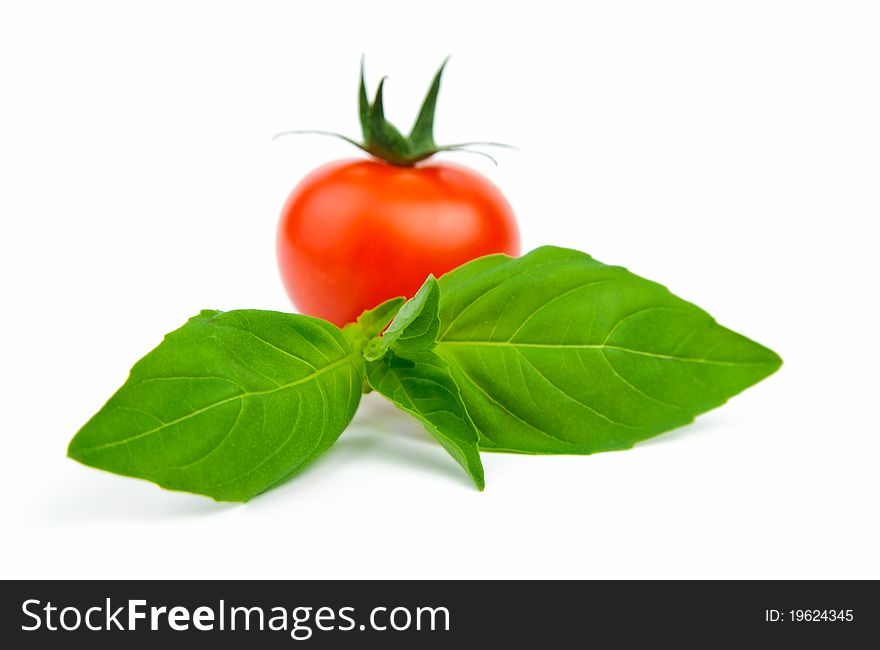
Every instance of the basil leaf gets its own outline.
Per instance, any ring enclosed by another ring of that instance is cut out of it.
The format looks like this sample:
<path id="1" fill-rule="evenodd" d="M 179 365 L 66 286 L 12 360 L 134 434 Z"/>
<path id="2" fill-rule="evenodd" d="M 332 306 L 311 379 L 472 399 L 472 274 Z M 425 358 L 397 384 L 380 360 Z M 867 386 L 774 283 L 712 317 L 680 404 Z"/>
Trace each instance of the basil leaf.
<path id="1" fill-rule="evenodd" d="M 133 367 L 127 381 L 73 439 L 68 450 L 69 456 L 87 465 L 125 475 L 147 479 L 167 488 L 203 494 L 224 501 L 245 501 L 287 479 L 328 448 L 350 422 L 359 402 L 363 378 L 363 362 L 335 326 L 319 319 L 270 311 L 245 310 L 228 312 L 204 311 L 174 332 Z"/>
<path id="2" fill-rule="evenodd" d="M 364 357 L 369 361 L 379 359 L 390 349 L 405 357 L 432 348 L 440 328 L 440 322 L 437 315 L 440 295 L 438 284 L 433 275 L 429 275 L 425 282 L 413 298 L 407 301 L 400 309 L 382 336 L 370 342 L 364 352 Z"/>
<path id="3" fill-rule="evenodd" d="M 722 404 L 729 398 L 774 372 L 782 363 L 776 353 L 716 323 L 705 311 L 671 294 L 667 289 L 618 267 L 607 266 L 578 251 L 545 246 L 517 259 L 494 255 L 465 265 L 440 278 L 440 316 L 442 324 L 435 351 L 448 362 L 468 411 L 481 434 L 483 449 L 529 453 L 584 453 L 630 448 L 634 443 L 690 422 L 696 415 Z"/>
<path id="4" fill-rule="evenodd" d="M 372 309 L 364 311 L 357 319 L 357 324 L 365 337 L 371 339 L 381 333 L 396 315 L 401 307 L 407 300 L 402 297 L 395 297 L 384 302 Z"/>
<path id="5" fill-rule="evenodd" d="M 408 358 L 398 357 L 392 350 L 382 358 L 367 364 L 367 376 L 370 386 L 376 391 L 389 399 L 400 408 L 418 418 L 429 432 L 465 470 L 481 492 L 485 487 L 484 474 L 478 447 L 479 435 L 463 403 L 457 386 L 450 374 L 447 363 L 432 351 L 421 351 Z"/>
<path id="6" fill-rule="evenodd" d="M 479 435 L 461 399 L 458 387 L 451 376 L 446 362 L 431 351 L 440 327 L 438 311 L 440 291 L 436 279 L 431 274 L 414 297 L 403 305 L 383 335 L 372 340 L 365 349 L 364 355 L 367 360 L 367 380 L 370 387 L 389 399 L 399 407 L 417 417 L 431 434 L 467 472 L 481 491 L 484 487 L 484 475 L 479 453 Z"/>

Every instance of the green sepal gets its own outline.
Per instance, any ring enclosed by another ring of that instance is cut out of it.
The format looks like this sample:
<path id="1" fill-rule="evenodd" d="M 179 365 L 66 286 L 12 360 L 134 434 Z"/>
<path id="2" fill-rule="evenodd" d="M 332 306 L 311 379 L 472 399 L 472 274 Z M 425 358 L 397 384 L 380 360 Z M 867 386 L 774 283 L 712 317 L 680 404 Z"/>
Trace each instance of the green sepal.
<path id="1" fill-rule="evenodd" d="M 359 88 L 359 119 L 362 131 L 362 135 L 364 142 L 369 141 L 369 130 L 368 125 L 369 121 L 370 103 L 366 92 L 365 75 L 365 61 L 363 56 L 361 62 Z"/>
<path id="2" fill-rule="evenodd" d="M 470 147 L 479 146 L 510 147 L 504 144 L 492 142 L 473 142 L 438 145 L 434 138 L 434 121 L 437 101 L 443 73 L 449 58 L 447 57 L 435 74 L 409 135 L 405 135 L 384 117 L 384 90 L 385 76 L 381 80 L 371 104 L 365 83 L 364 59 L 361 60 L 358 94 L 358 110 L 362 142 L 335 132 L 316 130 L 292 130 L 279 133 L 275 137 L 292 134 L 310 134 L 327 135 L 341 139 L 379 159 L 396 166 L 412 166 L 440 152 L 464 152 L 484 156 L 496 164 L 494 157 Z"/>
<path id="3" fill-rule="evenodd" d="M 410 142 L 396 127 L 385 119 L 383 94 L 385 79 L 384 76 L 380 81 L 373 103 L 367 111 L 367 125 L 362 124 L 362 129 L 366 134 L 364 148 L 373 155 L 396 165 L 405 166 L 412 163 Z"/>
<path id="4" fill-rule="evenodd" d="M 409 136 L 409 143 L 412 151 L 417 152 L 431 151 L 436 153 L 437 147 L 433 134 L 436 103 L 438 96 L 442 75 L 450 57 L 446 57 L 434 77 Z"/>

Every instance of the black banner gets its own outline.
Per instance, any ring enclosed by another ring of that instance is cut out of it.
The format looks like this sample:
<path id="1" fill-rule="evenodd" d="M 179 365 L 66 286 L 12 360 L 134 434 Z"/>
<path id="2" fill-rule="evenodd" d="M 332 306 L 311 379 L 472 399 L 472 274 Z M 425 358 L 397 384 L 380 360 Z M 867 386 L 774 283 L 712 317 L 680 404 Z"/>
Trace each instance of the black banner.
<path id="1" fill-rule="evenodd" d="M 324 648 L 370 647 L 417 648 L 471 647 L 476 643 L 509 643 L 516 647 L 567 647 L 596 643 L 600 647 L 627 647 L 636 642 L 672 643 L 674 647 L 715 647 L 718 642 L 759 642 L 840 648 L 863 647 L 880 639 L 880 599 L 873 581 L 288 581 L 9 581 L 2 583 L 1 638 L 5 647 L 64 647 L 65 642 L 86 643 L 92 648 L 146 647 L 159 642 L 164 649 L 201 647 L 204 643 L 240 642 L 244 647 L 265 648 L 299 647 Z"/>

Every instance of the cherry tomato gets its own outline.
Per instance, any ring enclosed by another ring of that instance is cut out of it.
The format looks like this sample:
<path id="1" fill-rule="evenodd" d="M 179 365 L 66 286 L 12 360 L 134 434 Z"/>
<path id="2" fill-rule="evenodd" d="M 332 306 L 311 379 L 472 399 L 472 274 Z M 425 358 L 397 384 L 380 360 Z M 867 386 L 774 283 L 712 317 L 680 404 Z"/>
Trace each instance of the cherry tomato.
<path id="1" fill-rule="evenodd" d="M 413 296 L 431 272 L 437 277 L 476 257 L 494 253 L 519 254 L 519 235 L 513 212 L 503 195 L 487 178 L 463 166 L 433 161 L 412 166 L 396 166 L 380 160 L 350 160 L 330 163 L 312 172 L 293 190 L 282 211 L 278 232 L 277 249 L 282 279 L 290 297 L 301 313 L 319 317 L 341 326 L 356 319 L 364 311 L 394 296 Z"/>

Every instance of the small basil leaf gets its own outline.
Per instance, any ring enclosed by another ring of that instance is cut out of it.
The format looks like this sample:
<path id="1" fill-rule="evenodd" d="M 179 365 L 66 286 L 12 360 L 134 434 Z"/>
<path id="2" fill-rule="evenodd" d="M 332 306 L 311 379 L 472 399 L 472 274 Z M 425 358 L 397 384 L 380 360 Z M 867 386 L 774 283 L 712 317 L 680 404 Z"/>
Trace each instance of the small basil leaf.
<path id="1" fill-rule="evenodd" d="M 448 364 L 431 351 L 419 351 L 407 360 L 390 350 L 383 358 L 367 364 L 367 378 L 372 388 L 389 399 L 399 407 L 417 417 L 431 434 L 465 470 L 480 490 L 484 488 L 484 475 L 478 448 L 479 435 L 464 406 L 457 386 L 450 375 Z"/>
<path id="2" fill-rule="evenodd" d="M 493 256 L 464 265 L 439 279 L 441 328 L 434 351 L 448 362 L 468 411 L 481 434 L 482 448 L 527 453 L 588 453 L 632 447 L 634 443 L 690 422 L 696 415 L 713 408 L 777 370 L 782 362 L 774 352 L 716 323 L 708 313 L 670 293 L 667 289 L 618 267 L 607 266 L 578 251 L 545 246 L 517 259 Z"/>
<path id="3" fill-rule="evenodd" d="M 93 467 L 152 481 L 163 487 L 202 494 L 224 501 L 245 501 L 289 478 L 330 446 L 352 419 L 359 401 L 363 379 L 363 362 L 334 325 L 315 318 L 266 311 L 245 310 L 228 312 L 204 311 L 164 338 L 163 342 L 134 366 L 127 381 L 76 435 L 67 450 L 70 457 Z"/>
<path id="4" fill-rule="evenodd" d="M 358 317 L 357 322 L 365 336 L 370 339 L 380 334 L 389 324 L 406 301 L 405 297 L 395 297 L 384 302 L 372 309 L 365 311 Z"/>
<path id="5" fill-rule="evenodd" d="M 408 356 L 429 349 L 434 345 L 440 326 L 438 311 L 440 293 L 437 280 L 430 274 L 426 281 L 413 298 L 408 301 L 400 308 L 395 317 L 382 336 L 370 342 L 365 350 L 364 355 L 368 361 L 381 358 L 390 349 L 403 356 Z"/>

